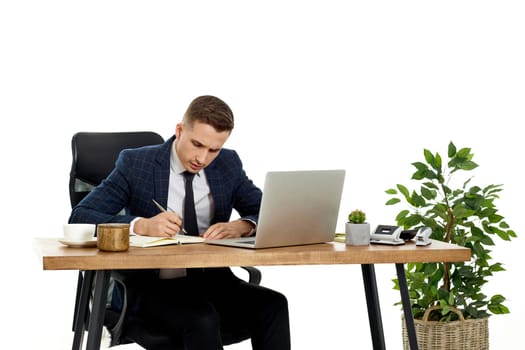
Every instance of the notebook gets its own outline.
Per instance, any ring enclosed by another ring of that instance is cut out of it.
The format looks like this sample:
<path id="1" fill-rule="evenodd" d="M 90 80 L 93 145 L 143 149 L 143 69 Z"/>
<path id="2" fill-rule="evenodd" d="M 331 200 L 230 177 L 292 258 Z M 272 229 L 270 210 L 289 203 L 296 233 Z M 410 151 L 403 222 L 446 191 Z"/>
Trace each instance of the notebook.
<path id="1" fill-rule="evenodd" d="M 202 243 L 204 240 L 204 238 L 197 236 L 190 236 L 179 234 L 172 237 L 156 237 L 150 236 L 130 235 L 130 246 L 135 247 L 140 247 L 144 248 L 151 247 L 166 245 L 179 244 Z"/>
<path id="2" fill-rule="evenodd" d="M 329 242 L 334 240 L 345 175 L 345 170 L 311 170 L 309 171 L 274 171 L 266 174 L 257 230 L 255 237 L 247 237 L 206 241 L 204 243 L 249 248 L 263 248 L 310 244 Z"/>

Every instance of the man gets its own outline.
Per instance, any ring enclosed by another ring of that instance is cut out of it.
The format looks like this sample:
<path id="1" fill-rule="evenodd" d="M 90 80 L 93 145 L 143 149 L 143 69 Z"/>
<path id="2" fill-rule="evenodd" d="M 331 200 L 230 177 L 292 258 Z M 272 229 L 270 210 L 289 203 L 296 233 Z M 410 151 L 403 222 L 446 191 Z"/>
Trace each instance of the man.
<path id="1" fill-rule="evenodd" d="M 235 151 L 222 148 L 234 127 L 233 113 L 225 102 L 213 96 L 201 96 L 191 102 L 181 122 L 176 125 L 175 135 L 163 144 L 127 150 L 121 153 L 111 174 L 73 209 L 69 222 L 101 223 L 108 222 L 130 222 L 130 231 L 138 235 L 159 236 L 172 236 L 184 230 L 190 234 L 198 234 L 207 239 L 217 239 L 246 236 L 255 232 L 262 194 L 244 172 L 241 161 Z M 254 350 L 269 350 L 290 349 L 289 319 L 287 301 L 284 295 L 266 288 L 249 284 L 236 277 L 229 268 L 208 269 L 164 269 L 139 285 L 140 300 L 131 308 L 151 325 L 173 336 L 173 344 L 183 344 L 184 348 L 191 350 L 222 349 L 223 344 L 233 343 L 246 336 L 250 337 Z M 196 221 L 196 225 L 191 225 L 190 210 L 184 208 L 186 181 L 192 182 Z M 229 221 L 233 208 L 239 213 L 239 220 Z M 153 200 L 170 209 L 160 213 Z"/>

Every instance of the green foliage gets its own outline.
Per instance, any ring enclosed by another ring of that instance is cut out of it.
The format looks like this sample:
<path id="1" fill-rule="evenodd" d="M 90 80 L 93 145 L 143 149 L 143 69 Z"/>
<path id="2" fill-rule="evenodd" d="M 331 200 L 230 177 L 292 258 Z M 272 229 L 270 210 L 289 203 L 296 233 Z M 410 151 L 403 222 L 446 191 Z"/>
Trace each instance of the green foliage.
<path id="1" fill-rule="evenodd" d="M 366 219 L 366 215 L 362 210 L 356 209 L 349 213 L 348 220 L 349 222 L 358 224 L 365 223 Z"/>
<path id="2" fill-rule="evenodd" d="M 407 229 L 429 226 L 432 230 L 432 239 L 451 243 L 470 248 L 472 257 L 469 262 L 453 263 L 407 263 L 406 274 L 414 319 L 421 319 L 426 309 L 435 305 L 441 306 L 441 313 L 434 313 L 432 320 L 450 321 L 456 319 L 457 315 L 448 308 L 453 306 L 461 310 L 465 318 L 482 318 L 494 314 L 502 314 L 509 313 L 509 309 L 503 305 L 505 298 L 499 294 L 489 297 L 483 293 L 482 289 L 495 272 L 504 271 L 503 265 L 498 262 L 492 262 L 491 252 L 497 238 L 508 242 L 517 236 L 498 212 L 495 202 L 502 190 L 502 185 L 491 185 L 481 187 L 470 184 L 472 177 L 460 181 L 458 185 L 453 185 L 456 176 L 464 175 L 479 166 L 472 160 L 473 156 L 470 148 L 457 149 L 451 141 L 448 147 L 448 160 L 445 164 L 440 154 L 424 150 L 425 161 L 412 163 L 416 170 L 411 178 L 420 188 L 412 191 L 400 183 L 385 192 L 391 197 L 385 204 L 390 205 L 404 204 L 406 208 L 401 210 L 396 217 L 397 224 Z M 394 279 L 395 289 L 399 289 L 398 280 Z"/>

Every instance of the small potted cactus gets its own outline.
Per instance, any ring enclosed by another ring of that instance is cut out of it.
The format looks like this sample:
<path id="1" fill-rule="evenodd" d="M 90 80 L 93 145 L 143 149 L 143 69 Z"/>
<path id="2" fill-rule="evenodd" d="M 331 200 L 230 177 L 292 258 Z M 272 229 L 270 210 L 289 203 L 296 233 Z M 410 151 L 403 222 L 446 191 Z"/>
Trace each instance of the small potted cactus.
<path id="1" fill-rule="evenodd" d="M 345 242 L 348 245 L 368 245 L 370 242 L 370 224 L 366 222 L 366 213 L 359 209 L 354 209 L 348 216 L 348 222 L 346 223 L 345 232 L 346 233 Z"/>

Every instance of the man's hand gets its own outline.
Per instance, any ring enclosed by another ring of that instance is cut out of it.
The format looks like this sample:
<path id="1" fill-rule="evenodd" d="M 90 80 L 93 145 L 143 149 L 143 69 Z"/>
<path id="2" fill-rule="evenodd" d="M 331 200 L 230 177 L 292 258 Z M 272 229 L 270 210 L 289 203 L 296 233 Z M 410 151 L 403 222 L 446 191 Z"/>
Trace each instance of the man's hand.
<path id="1" fill-rule="evenodd" d="M 247 235 L 251 232 L 254 227 L 253 223 L 249 221 L 243 220 L 237 220 L 232 222 L 224 223 L 217 223 L 209 227 L 201 236 L 207 240 L 229 238 L 236 238 Z"/>
<path id="2" fill-rule="evenodd" d="M 134 225 L 134 233 L 141 235 L 163 237 L 169 237 L 173 236 L 177 234 L 181 231 L 181 227 L 182 221 L 178 214 L 173 212 L 163 212 L 151 218 L 142 218 L 136 221 Z"/>

